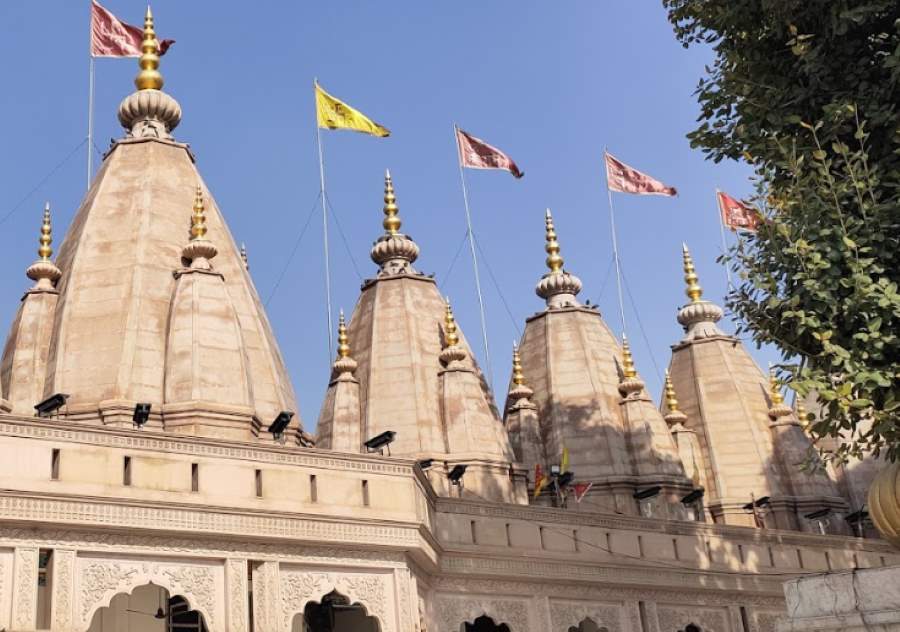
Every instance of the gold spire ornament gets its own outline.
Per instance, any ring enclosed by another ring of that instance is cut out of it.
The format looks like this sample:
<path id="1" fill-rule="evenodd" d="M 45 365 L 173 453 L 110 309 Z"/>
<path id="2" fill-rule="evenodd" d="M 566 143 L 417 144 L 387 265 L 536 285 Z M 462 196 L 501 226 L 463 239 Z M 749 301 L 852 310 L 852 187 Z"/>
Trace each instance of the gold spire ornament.
<path id="1" fill-rule="evenodd" d="M 44 209 L 41 230 L 41 235 L 39 240 L 40 244 L 38 251 L 38 255 L 42 261 L 49 261 L 53 253 L 51 245 L 52 241 L 51 210 L 49 202 L 47 202 Z"/>
<path id="2" fill-rule="evenodd" d="M 683 262 L 684 280 L 687 286 L 685 292 L 692 303 L 696 303 L 701 302 L 702 292 L 702 288 L 699 284 L 693 261 L 687 245 L 683 243 Z"/>
<path id="3" fill-rule="evenodd" d="M 391 175 L 389 170 L 385 171 L 385 179 L 384 203 L 383 212 L 385 216 L 383 222 L 383 226 L 386 232 L 391 235 L 397 235 L 401 226 L 401 220 L 398 213 L 399 211 L 397 204 Z"/>
<path id="4" fill-rule="evenodd" d="M 444 346 L 439 356 L 440 360 L 448 370 L 458 370 L 464 368 L 461 362 L 467 358 L 467 351 L 459 344 L 460 340 L 455 319 L 450 303 L 449 298 L 445 298 L 444 337 Z"/>
<path id="5" fill-rule="evenodd" d="M 521 386 L 524 384 L 525 380 L 522 368 L 520 353 L 518 347 L 518 345 L 514 344 L 513 349 L 513 360 L 512 365 L 513 371 L 512 380 L 515 386 Z"/>
<path id="6" fill-rule="evenodd" d="M 334 373 L 338 381 L 345 381 L 354 379 L 353 375 L 357 367 L 357 363 L 351 356 L 351 350 L 343 308 L 339 313 L 338 331 L 337 342 L 338 340 L 337 353 L 337 357 L 333 365 Z"/>
<path id="7" fill-rule="evenodd" d="M 142 54 L 139 60 L 140 71 L 135 80 L 135 85 L 138 90 L 161 90 L 164 84 L 163 78 L 158 69 L 160 64 L 159 45 L 154 29 L 154 21 L 151 10 L 148 4 L 144 22 L 143 38 L 141 46 Z"/>
<path id="8" fill-rule="evenodd" d="M 773 405 L 780 405 L 784 403 L 784 399 L 781 390 L 781 386 L 775 372 L 774 368 L 770 364 L 769 371 L 770 396 Z"/>
<path id="9" fill-rule="evenodd" d="M 207 232 L 205 210 L 201 185 L 197 184 L 193 209 L 191 231 L 191 240 L 197 240 L 204 239 Z"/>
<path id="10" fill-rule="evenodd" d="M 44 207 L 40 232 L 38 253 L 38 259 L 26 269 L 26 276 L 35 281 L 35 285 L 31 288 L 31 292 L 42 292 L 55 291 L 54 287 L 55 283 L 61 276 L 61 272 L 51 259 L 53 253 L 52 246 L 52 233 L 50 205 L 48 201 Z"/>
<path id="11" fill-rule="evenodd" d="M 774 368 L 770 364 L 769 373 L 770 406 L 768 412 L 774 426 L 787 425 L 798 425 L 797 421 L 789 419 L 784 422 L 778 422 L 780 418 L 789 416 L 794 412 L 791 408 L 785 404 L 780 382 L 777 378 Z"/>
<path id="12" fill-rule="evenodd" d="M 672 431 L 684 431 L 683 423 L 687 420 L 686 415 L 679 410 L 679 405 L 672 380 L 668 368 L 665 372 L 664 389 L 664 399 L 666 407 L 666 412 L 664 419 Z"/>
<path id="13" fill-rule="evenodd" d="M 445 339 L 448 347 L 457 346 L 459 343 L 459 337 L 457 331 L 457 327 L 451 305 L 448 297 L 445 302 Z"/>
<path id="14" fill-rule="evenodd" d="M 632 354 L 628 340 L 626 335 L 623 333 L 622 337 L 623 359 L 623 377 L 626 379 L 633 379 L 637 377 L 637 373 L 635 367 Z"/>
<path id="15" fill-rule="evenodd" d="M 560 254 L 560 247 L 554 225 L 551 210 L 547 208 L 545 214 L 545 241 L 546 239 L 545 250 L 547 253 L 546 264 L 551 273 L 558 273 L 562 271 L 564 260 Z"/>
<path id="16" fill-rule="evenodd" d="M 665 380 L 664 391 L 667 410 L 671 412 L 678 412 L 678 402 L 674 388 L 668 368 L 665 373 Z"/>
<path id="17" fill-rule="evenodd" d="M 337 349 L 339 358 L 346 358 L 350 356 L 350 348 L 344 314 L 342 308 L 339 313 L 338 334 L 338 345 Z"/>

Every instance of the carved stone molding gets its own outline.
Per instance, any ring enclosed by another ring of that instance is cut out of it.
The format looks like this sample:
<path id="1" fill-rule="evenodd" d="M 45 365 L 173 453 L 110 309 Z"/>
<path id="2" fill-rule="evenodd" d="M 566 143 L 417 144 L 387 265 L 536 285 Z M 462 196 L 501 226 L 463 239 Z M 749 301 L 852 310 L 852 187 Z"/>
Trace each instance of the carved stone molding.
<path id="1" fill-rule="evenodd" d="M 74 584 L 76 551 L 68 549 L 54 549 L 52 561 L 52 575 L 51 584 L 52 588 L 51 607 L 51 630 L 63 630 L 70 629 L 74 621 Z"/>
<path id="2" fill-rule="evenodd" d="M 254 567 L 252 584 L 254 632 L 280 632 L 281 628 L 279 620 L 279 564 L 275 562 L 263 562 Z"/>
<path id="3" fill-rule="evenodd" d="M 395 628 L 388 602 L 393 593 L 390 581 L 391 575 L 380 573 L 363 574 L 352 572 L 321 572 L 297 569 L 288 570 L 282 569 L 280 576 L 280 585 L 282 630 L 289 632 L 295 615 L 303 612 L 308 603 L 318 601 L 326 594 L 335 591 L 349 598 L 351 603 L 358 603 L 364 607 L 368 615 L 377 617 L 381 632 L 392 632 Z"/>
<path id="4" fill-rule="evenodd" d="M 405 554 L 397 552 L 358 549 L 352 546 L 344 547 L 322 547 L 282 543 L 272 544 L 249 542 L 245 539 L 224 539 L 220 537 L 135 535 L 111 533 L 104 531 L 83 531 L 58 528 L 43 530 L 0 527 L 0 540 L 18 546 L 45 548 L 53 548 L 61 545 L 82 551 L 120 553 L 180 555 L 189 554 L 193 557 L 205 557 L 218 559 L 235 556 L 257 559 L 277 559 L 284 562 L 310 564 L 347 564 L 359 566 L 406 568 Z"/>
<path id="5" fill-rule="evenodd" d="M 14 551 L 7 549 L 0 549 L 0 630 L 8 628 L 11 623 L 9 619 L 11 607 L 10 600 L 12 596 L 10 587 L 12 583 L 12 570 L 14 559 Z"/>
<path id="6" fill-rule="evenodd" d="M 248 587 L 247 583 L 248 571 L 248 563 L 246 559 L 227 559 L 226 564 L 226 574 L 225 578 L 228 620 L 227 629 L 231 632 L 248 632 L 249 626 L 247 603 Z"/>
<path id="7" fill-rule="evenodd" d="M 550 606 L 552 630 L 556 631 L 565 632 L 572 626 L 578 626 L 584 619 L 589 618 L 601 629 L 605 629 L 609 632 L 630 632 L 627 622 L 627 609 L 625 604 L 576 601 L 568 600 L 552 600 Z"/>
<path id="8" fill-rule="evenodd" d="M 435 598 L 434 610 L 436 622 L 439 629 L 434 632 L 460 632 L 463 624 L 467 622 L 471 623 L 477 618 L 484 615 L 490 617 L 497 624 L 506 623 L 513 632 L 538 632 L 531 624 L 529 601 L 524 599 L 495 598 L 487 596 L 467 597 L 439 595 Z"/>
<path id="9" fill-rule="evenodd" d="M 683 605 L 657 604 L 657 614 L 659 629 L 666 632 L 677 632 L 684 629 L 687 625 L 694 624 L 700 627 L 703 632 L 740 632 L 733 628 L 729 621 L 728 607 L 710 608 L 701 608 L 694 605 Z"/>
<path id="10" fill-rule="evenodd" d="M 190 564 L 167 561 L 132 559 L 108 559 L 88 557 L 76 560 L 76 616 L 78 625 L 84 630 L 88 627 L 94 614 L 99 608 L 108 606 L 115 595 L 119 593 L 130 594 L 136 587 L 152 583 L 167 589 L 171 595 L 180 595 L 187 600 L 190 608 L 198 611 L 202 614 L 210 632 L 217 632 L 224 629 L 220 622 L 224 580 L 221 566 L 216 567 L 205 564 Z"/>
<path id="11" fill-rule="evenodd" d="M 102 502 L 33 496 L 0 494 L 0 515 L 7 519 L 69 524 L 114 526 L 164 530 L 170 532 L 197 532 L 240 535 L 251 533 L 261 536 L 353 543 L 380 544 L 419 549 L 420 540 L 417 526 L 388 526 L 381 524 L 367 524 L 361 521 L 336 522 L 292 515 L 276 515 L 257 513 L 237 513 L 230 511 L 216 511 L 212 508 L 201 511 L 192 507 L 180 507 L 169 504 L 148 505 L 114 502 Z"/>
<path id="12" fill-rule="evenodd" d="M 36 625 L 38 565 L 38 548 L 16 548 L 14 552 L 14 566 L 13 595 L 11 624 L 13 629 L 34 629 Z"/>

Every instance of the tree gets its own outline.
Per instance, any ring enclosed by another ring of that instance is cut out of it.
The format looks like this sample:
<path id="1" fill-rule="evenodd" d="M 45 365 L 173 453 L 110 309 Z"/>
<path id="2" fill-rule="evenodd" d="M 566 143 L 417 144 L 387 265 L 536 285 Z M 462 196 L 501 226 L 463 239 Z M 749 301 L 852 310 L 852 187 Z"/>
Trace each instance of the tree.
<path id="1" fill-rule="evenodd" d="M 662 0 L 682 45 L 711 44 L 716 59 L 698 85 L 699 127 L 687 136 L 713 160 L 744 159 L 756 169 L 758 204 L 765 220 L 758 233 L 743 236 L 724 258 L 742 280 L 728 295 L 727 305 L 758 344 L 773 343 L 784 353 L 783 377 L 801 396 L 814 390 L 824 408 L 812 427 L 813 434 L 843 439 L 836 456 L 884 453 L 890 461 L 900 459 L 900 124 L 900 3 L 890 0 Z"/>

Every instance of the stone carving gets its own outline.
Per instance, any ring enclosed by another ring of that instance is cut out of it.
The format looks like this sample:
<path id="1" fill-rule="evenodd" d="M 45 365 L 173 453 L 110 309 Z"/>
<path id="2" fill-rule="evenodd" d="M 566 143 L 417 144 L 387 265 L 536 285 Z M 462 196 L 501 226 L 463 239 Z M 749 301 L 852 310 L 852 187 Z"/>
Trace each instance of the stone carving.
<path id="1" fill-rule="evenodd" d="M 15 553 L 14 567 L 15 571 L 14 587 L 15 595 L 13 603 L 13 627 L 25 629 L 34 627 L 36 622 L 36 611 L 38 563 L 38 549 L 24 549 L 16 548 Z"/>
<path id="2" fill-rule="evenodd" d="M 657 611 L 660 630 L 667 631 L 677 631 L 682 630 L 688 625 L 693 624 L 700 627 L 703 632 L 732 632 L 728 620 L 728 614 L 727 609 L 698 608 L 697 606 L 676 606 L 657 604 Z"/>
<path id="3" fill-rule="evenodd" d="M 625 615 L 624 604 L 608 604 L 586 602 L 564 601 L 552 601 L 550 610 L 553 630 L 567 630 L 572 626 L 576 627 L 585 619 L 590 618 L 597 626 L 610 632 L 624 632 L 625 628 L 622 624 Z"/>
<path id="4" fill-rule="evenodd" d="M 756 612 L 751 619 L 751 632 L 775 632 L 777 623 L 787 618 L 784 612 Z"/>
<path id="5" fill-rule="evenodd" d="M 327 573 L 281 572 L 281 608 L 283 620 L 290 630 L 291 623 L 295 614 L 303 612 L 307 603 L 318 599 L 329 590 L 326 586 L 330 583 Z"/>
<path id="6" fill-rule="evenodd" d="M 161 574 L 169 578 L 171 587 L 170 591 L 186 597 L 192 609 L 202 611 L 208 628 L 212 630 L 217 628 L 217 622 L 215 616 L 215 581 L 210 568 L 198 566 L 179 566 L 166 568 Z"/>
<path id="7" fill-rule="evenodd" d="M 378 618 L 383 632 L 387 632 L 392 629 L 386 613 L 386 597 L 385 580 L 384 576 L 360 575 L 345 577 L 341 581 L 337 582 L 339 586 L 345 588 L 352 602 L 357 602 L 365 606 L 369 614 Z"/>
<path id="8" fill-rule="evenodd" d="M 247 632 L 247 620 L 246 603 L 247 587 L 246 583 L 247 575 L 247 561 L 242 559 L 229 559 L 226 563 L 226 585 L 228 592 L 228 629 L 232 632 Z"/>
<path id="9" fill-rule="evenodd" d="M 513 632 L 531 632 L 528 601 L 522 600 L 496 599 L 476 597 L 441 596 L 437 598 L 435 611 L 438 628 L 437 632 L 459 632 L 462 624 L 466 622 L 470 623 L 480 616 L 485 615 L 493 619 L 496 624 L 506 623 Z"/>
<path id="10" fill-rule="evenodd" d="M 52 608 L 52 626 L 56 629 L 63 629 L 72 626 L 73 605 L 71 597 L 73 593 L 74 567 L 76 555 L 75 551 L 69 550 L 56 549 L 53 553 Z"/>
<path id="11" fill-rule="evenodd" d="M 319 601 L 321 597 L 333 590 L 348 597 L 351 603 L 358 603 L 366 609 L 367 614 L 377 618 L 382 632 L 390 632 L 394 627 L 387 613 L 387 588 L 385 575 L 372 575 L 291 571 L 281 573 L 281 607 L 282 619 L 289 632 L 294 615 L 303 611 L 309 601 Z"/>
<path id="12" fill-rule="evenodd" d="M 101 606 L 116 593 L 126 586 L 129 581 L 139 570 L 135 567 L 129 567 L 122 564 L 106 562 L 93 562 L 80 569 L 80 584 L 81 588 L 80 599 L 81 608 L 80 617 L 83 624 L 89 623 L 89 617 L 97 607 Z"/>
<path id="13" fill-rule="evenodd" d="M 254 569 L 252 586 L 254 626 L 260 632 L 275 632 L 279 627 L 275 619 L 277 615 L 274 602 L 276 598 L 275 594 L 278 566 L 278 562 L 265 562 Z"/>
<path id="14" fill-rule="evenodd" d="M 415 625 L 418 618 L 413 619 L 410 592 L 410 584 L 411 580 L 408 571 L 398 569 L 395 573 L 395 583 L 398 593 L 398 600 L 400 613 L 400 625 L 402 629 L 411 624 Z"/>

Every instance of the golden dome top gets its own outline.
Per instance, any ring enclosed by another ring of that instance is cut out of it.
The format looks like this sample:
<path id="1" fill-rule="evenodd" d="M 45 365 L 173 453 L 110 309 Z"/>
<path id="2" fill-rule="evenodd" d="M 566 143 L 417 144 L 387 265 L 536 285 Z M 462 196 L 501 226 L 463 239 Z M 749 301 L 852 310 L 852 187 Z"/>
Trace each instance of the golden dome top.
<path id="1" fill-rule="evenodd" d="M 560 254 L 560 247 L 555 230 L 551 211 L 547 207 L 545 215 L 546 232 L 545 237 L 546 242 L 545 249 L 548 255 L 546 261 L 546 265 L 553 274 L 561 271 L 563 267 L 564 261 Z"/>
<path id="2" fill-rule="evenodd" d="M 632 379 L 638 376 L 635 367 L 629 343 L 628 344 L 627 336 L 623 333 L 622 338 L 623 360 L 623 379 Z"/>
<path id="3" fill-rule="evenodd" d="M 143 40 L 141 46 L 142 54 L 139 60 L 140 71 L 135 80 L 135 85 L 138 90 L 161 90 L 164 84 L 164 80 L 158 69 L 160 61 L 159 52 L 159 44 L 154 29 L 154 21 L 150 7 L 148 5 L 144 22 Z"/>
<path id="4" fill-rule="evenodd" d="M 702 293 L 702 288 L 698 283 L 698 277 L 695 271 L 693 260 L 686 244 L 683 244 L 683 261 L 684 279 L 687 286 L 685 292 L 692 303 L 696 303 L 701 301 Z"/>
<path id="5" fill-rule="evenodd" d="M 50 203 L 47 202 L 44 209 L 41 230 L 41 234 L 39 240 L 40 246 L 37 252 L 41 260 L 45 261 L 49 261 L 53 253 L 52 245 L 52 231 L 51 220 Z"/>
<path id="6" fill-rule="evenodd" d="M 391 235 L 398 235 L 401 225 L 401 220 L 399 216 L 399 211 L 394 190 L 392 179 L 390 172 L 386 169 L 385 176 L 384 205 L 383 210 L 385 217 L 383 221 L 383 226 L 386 232 Z"/>

